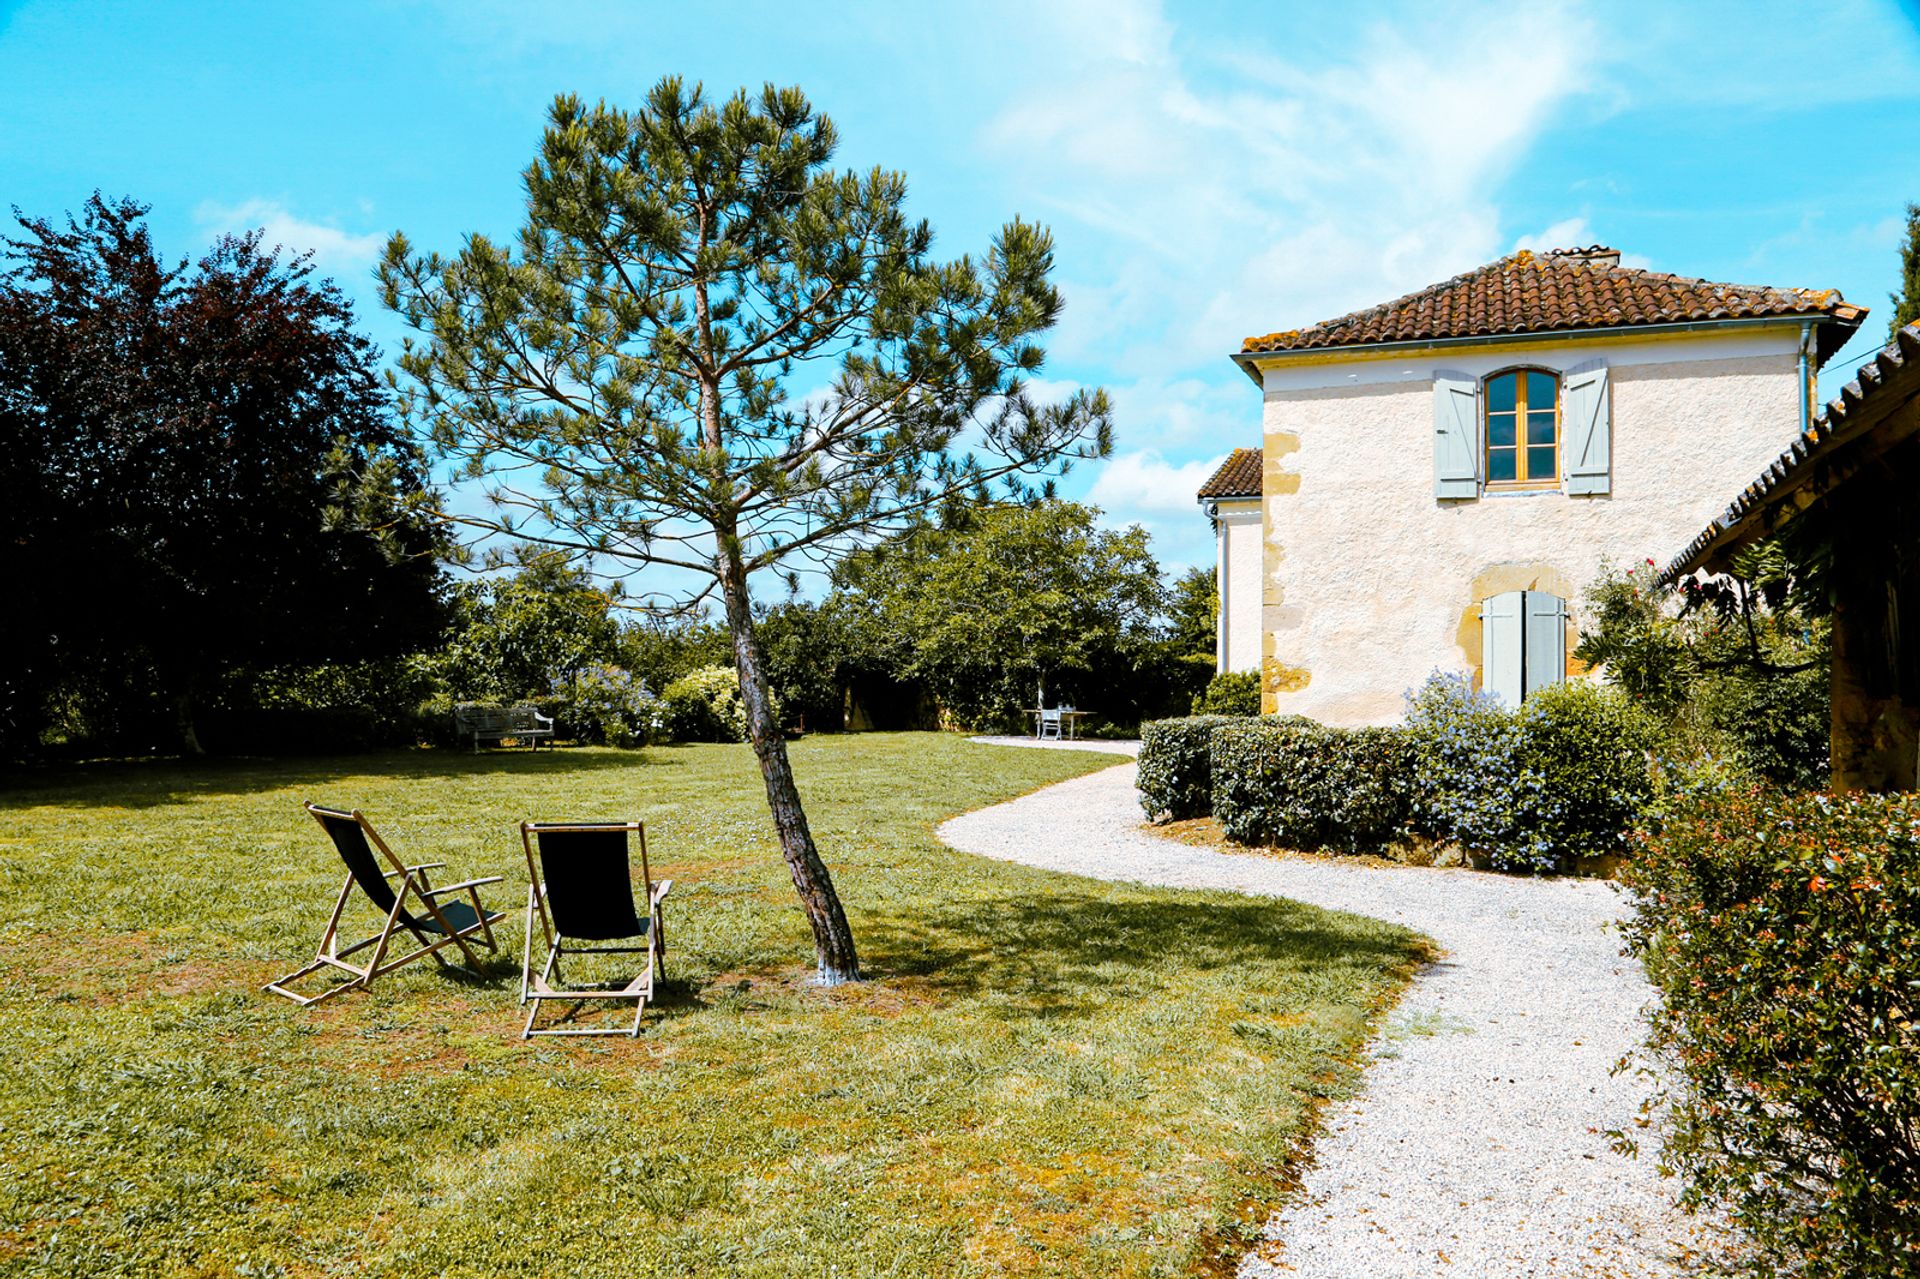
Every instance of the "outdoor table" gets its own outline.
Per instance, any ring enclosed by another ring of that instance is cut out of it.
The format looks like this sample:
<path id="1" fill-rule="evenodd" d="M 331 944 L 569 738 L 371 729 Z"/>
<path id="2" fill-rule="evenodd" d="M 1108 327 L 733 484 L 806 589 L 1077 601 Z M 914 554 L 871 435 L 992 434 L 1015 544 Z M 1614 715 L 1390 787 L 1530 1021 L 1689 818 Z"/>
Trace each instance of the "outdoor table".
<path id="1" fill-rule="evenodd" d="M 1077 737 L 1077 722 L 1092 713 L 1090 712 L 1063 708 L 1059 712 L 1065 734 L 1070 741 Z M 1042 709 L 1037 708 L 1023 708 L 1024 713 L 1031 714 L 1035 719 L 1034 736 L 1036 740 L 1040 738 Z"/>

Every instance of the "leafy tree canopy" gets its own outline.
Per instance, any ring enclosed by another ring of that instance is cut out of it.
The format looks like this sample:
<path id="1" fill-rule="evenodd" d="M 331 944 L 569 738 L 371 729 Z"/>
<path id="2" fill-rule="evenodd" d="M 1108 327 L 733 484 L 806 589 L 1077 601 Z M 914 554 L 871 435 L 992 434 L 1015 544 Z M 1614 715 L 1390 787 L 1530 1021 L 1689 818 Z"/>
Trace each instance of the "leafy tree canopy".
<path id="1" fill-rule="evenodd" d="M 899 638 L 901 671 L 926 682 L 938 698 L 965 722 L 977 722 L 1048 698 L 1049 683 L 1064 672 L 1090 670 L 1106 653 L 1150 641 L 1165 600 L 1159 568 L 1149 551 L 1147 533 L 1137 525 L 1119 533 L 1098 529 L 1095 510 L 1070 502 L 987 511 L 957 527 L 930 529 L 846 561 L 840 575 L 846 591 L 865 601 L 874 625 Z"/>
<path id="2" fill-rule="evenodd" d="M 15 672 L 5 717 L 17 738 L 35 735 L 46 690 L 94 671 L 147 672 L 157 692 L 175 707 L 183 744 L 198 750 L 192 715 L 195 695 L 232 667 L 350 659 L 406 651 L 435 633 L 441 621 L 438 532 L 411 509 L 424 490 L 419 457 L 388 412 L 373 346 L 354 330 L 351 308 L 332 283 L 314 279 L 310 263 L 263 247 L 259 233 L 222 238 L 197 264 L 162 260 L 144 224 L 145 205 L 95 196 L 64 227 L 15 213 L 22 235 L 5 240 L 0 288 L 0 449 L 9 482 L 0 527 L 15 615 L 0 662 Z"/>
<path id="3" fill-rule="evenodd" d="M 1216 568 L 1190 567 L 1176 578 L 1167 596 L 1168 641 L 1181 653 L 1198 654 L 1211 658 L 1216 654 L 1219 601 Z"/>
<path id="4" fill-rule="evenodd" d="M 570 675 L 591 664 L 617 662 L 620 628 L 612 613 L 613 599 L 588 573 L 555 553 L 517 547 L 518 573 L 464 586 L 457 597 L 460 617 L 445 657 L 448 684 L 456 697 L 513 700 L 547 695 Z"/>

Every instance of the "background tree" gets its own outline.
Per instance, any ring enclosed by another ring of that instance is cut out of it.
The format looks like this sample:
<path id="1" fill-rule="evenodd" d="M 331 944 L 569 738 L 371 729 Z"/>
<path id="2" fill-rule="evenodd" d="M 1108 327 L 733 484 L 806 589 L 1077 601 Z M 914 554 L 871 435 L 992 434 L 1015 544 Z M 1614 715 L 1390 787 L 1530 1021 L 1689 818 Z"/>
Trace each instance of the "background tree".
<path id="1" fill-rule="evenodd" d="M 1217 572 L 1214 568 L 1189 567 L 1177 578 L 1169 590 L 1166 609 L 1168 625 L 1167 639 L 1179 652 L 1204 656 L 1210 661 L 1215 659 L 1217 651 L 1218 601 Z"/>
<path id="2" fill-rule="evenodd" d="M 1910 204 L 1906 208 L 1905 237 L 1900 249 L 1900 286 L 1890 297 L 1894 307 L 1889 324 L 1889 337 L 1908 324 L 1920 319 L 1920 204 Z"/>
<path id="3" fill-rule="evenodd" d="M 474 234 L 456 256 L 416 255 L 403 235 L 393 237 L 380 272 L 386 300 L 426 339 L 403 353 L 409 413 L 492 499 L 487 514 L 460 517 L 475 530 L 527 539 L 582 556 L 608 574 L 676 568 L 695 584 L 676 594 L 656 571 L 642 578 L 639 602 L 678 608 L 717 595 L 730 633 L 753 746 L 784 855 L 812 928 L 822 982 L 857 976 L 855 942 L 808 825 L 770 699 L 752 599 L 755 577 L 829 563 L 853 547 L 966 504 L 1025 500 L 1032 480 L 1111 449 L 1104 395 L 1083 391 L 1054 406 L 1035 403 L 1024 381 L 1043 366 L 1035 339 L 1060 313 L 1048 234 L 1018 219 L 1002 228 L 983 258 L 933 259 L 930 227 L 907 219 L 902 174 L 830 172 L 836 131 L 796 88 L 737 94 L 718 104 L 669 77 L 635 113 L 558 98 L 538 156 L 525 174 L 528 218 L 513 249 Z"/>
<path id="4" fill-rule="evenodd" d="M 171 708 L 181 745 L 196 753 L 195 699 L 223 673 L 237 667 L 345 659 L 407 651 L 440 625 L 439 535 L 410 509 L 423 490 L 418 455 L 390 416 L 371 344 L 353 330 L 351 308 L 331 283 L 314 281 L 309 264 L 262 248 L 259 234 L 223 238 L 196 264 L 162 262 L 143 223 L 144 205 L 96 196 L 64 228 L 16 214 L 23 236 L 4 241 L 5 274 L 0 276 L 0 444 L 23 498 L 0 503 L 0 543 L 40 607 L 16 612 L 8 643 L 38 685 L 116 677 L 126 697 L 147 682 Z M 45 709 L 16 703 L 8 709 L 18 739 Z"/>
<path id="5" fill-rule="evenodd" d="M 1147 644 L 1164 601 L 1160 570 L 1149 551 L 1147 533 L 1137 525 L 1121 533 L 1097 529 L 1094 509 L 1070 503 L 1048 502 L 1037 506 L 985 512 L 956 528 L 930 529 L 848 560 L 840 574 L 848 592 L 861 599 L 881 630 L 898 637 L 900 674 L 923 681 L 961 722 L 974 725 L 1018 721 L 1022 707 L 1057 701 L 1061 676 L 1111 665 L 1110 657 Z"/>
<path id="6" fill-rule="evenodd" d="M 590 663 L 617 663 L 620 634 L 611 596 L 562 554 L 524 546 L 515 549 L 519 570 L 512 575 L 466 584 L 458 594 L 458 616 L 444 660 L 448 686 L 455 697 L 513 700 L 548 696 L 567 677 Z"/>

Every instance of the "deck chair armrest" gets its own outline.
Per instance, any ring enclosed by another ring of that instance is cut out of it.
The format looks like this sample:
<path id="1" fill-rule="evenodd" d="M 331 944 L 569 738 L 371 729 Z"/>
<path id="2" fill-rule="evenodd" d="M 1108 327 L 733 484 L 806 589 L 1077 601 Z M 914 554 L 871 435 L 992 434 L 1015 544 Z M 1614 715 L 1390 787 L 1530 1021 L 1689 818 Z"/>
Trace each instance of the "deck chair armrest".
<path id="1" fill-rule="evenodd" d="M 659 904 L 669 893 L 673 884 L 672 879 L 666 879 L 655 884 L 650 894 L 649 901 L 650 908 Z"/>
<path id="2" fill-rule="evenodd" d="M 429 898 L 445 894 L 502 882 L 503 876 L 492 876 L 476 878 L 449 885 L 435 887 L 421 890 L 421 895 Z"/>

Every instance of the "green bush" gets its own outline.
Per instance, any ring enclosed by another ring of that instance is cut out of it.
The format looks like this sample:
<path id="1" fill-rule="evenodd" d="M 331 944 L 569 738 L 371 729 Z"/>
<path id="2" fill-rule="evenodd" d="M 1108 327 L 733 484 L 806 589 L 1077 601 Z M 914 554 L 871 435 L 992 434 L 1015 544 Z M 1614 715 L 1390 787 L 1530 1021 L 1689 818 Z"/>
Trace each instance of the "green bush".
<path id="1" fill-rule="evenodd" d="M 1661 755 L 1692 768 L 1711 760 L 1733 764 L 1753 778 L 1792 789 L 1821 789 L 1828 785 L 1830 636 L 1825 587 L 1791 567 L 1780 543 L 1760 543 L 1737 555 L 1733 574 L 1704 588 L 1688 581 L 1677 589 L 1654 586 L 1652 560 L 1623 572 L 1606 571 L 1587 593 L 1590 628 L 1583 630 L 1577 656 L 1608 671 L 1608 684 L 1619 687 L 1662 733 Z"/>
<path id="2" fill-rule="evenodd" d="M 1244 844 L 1273 844 L 1307 850 L 1355 851 L 1385 847 L 1406 838 L 1413 814 L 1414 755 L 1410 738 L 1401 728 L 1328 728 L 1294 717 L 1291 721 L 1231 719 L 1211 732 L 1212 811 L 1229 838 Z"/>
<path id="3" fill-rule="evenodd" d="M 631 748 L 668 741 L 671 733 L 669 704 L 649 691 L 644 683 L 619 667 L 592 664 L 578 672 L 568 686 L 568 695 L 556 716 L 564 735 L 579 741 Z"/>
<path id="4" fill-rule="evenodd" d="M 745 707 L 741 698 L 737 675 L 732 667 L 711 666 L 695 670 L 668 685 L 661 698 L 665 705 L 665 721 L 673 739 L 680 741 L 740 742 L 747 740 Z M 781 715 L 777 697 L 773 708 L 776 722 Z"/>
<path id="5" fill-rule="evenodd" d="M 215 754 L 299 755 L 356 752 L 419 743 L 423 726 L 417 707 L 432 694 L 437 677 L 431 656 L 412 656 L 347 663 L 231 671 L 209 694 L 196 718 L 202 747 Z"/>
<path id="6" fill-rule="evenodd" d="M 1218 715 L 1154 721 L 1141 725 L 1137 783 L 1143 808 L 1152 821 L 1178 820 L 1208 815 L 1212 803 L 1211 736 L 1213 729 L 1234 719 Z"/>
<path id="7" fill-rule="evenodd" d="M 395 717 L 364 706 L 328 707 L 251 707 L 235 709 L 216 708 L 199 714 L 197 728 L 204 749 L 215 755 L 299 756 L 358 753 L 396 744 L 412 725 L 403 708 L 397 722 Z"/>
<path id="8" fill-rule="evenodd" d="M 1652 1012 L 1651 1046 L 1677 1080 L 1663 1159 L 1683 1175 L 1691 1205 L 1725 1205 L 1757 1246 L 1756 1275 L 1911 1277 L 1920 1265 L 1920 1047 L 1915 994 L 1920 991 L 1920 796 L 1801 795 L 1723 785 L 1683 790 L 1672 796 L 1655 831 L 1639 839 L 1625 876 L 1638 901 L 1626 938 L 1664 998 Z"/>
<path id="9" fill-rule="evenodd" d="M 1578 858 L 1624 852 L 1627 832 L 1652 792 L 1648 754 L 1657 734 L 1619 691 L 1574 680 L 1531 694 L 1518 710 L 1506 710 L 1497 700 L 1474 690 L 1464 676 L 1436 674 L 1410 701 L 1406 724 L 1419 777 L 1414 823 L 1422 833 L 1487 857 L 1502 870 L 1550 872 L 1575 868 Z"/>
<path id="10" fill-rule="evenodd" d="M 1700 680 L 1694 696 L 1698 712 L 1730 744 L 1733 756 L 1753 777 L 1792 790 L 1822 790 L 1830 784 L 1830 669 L 1824 663 L 1811 669 L 1761 678 L 1721 674 Z"/>
<path id="11" fill-rule="evenodd" d="M 1256 672 L 1223 672 L 1214 675 L 1204 690 L 1193 699 L 1192 715 L 1254 716 L 1261 712 L 1261 694 L 1259 676 Z"/>

